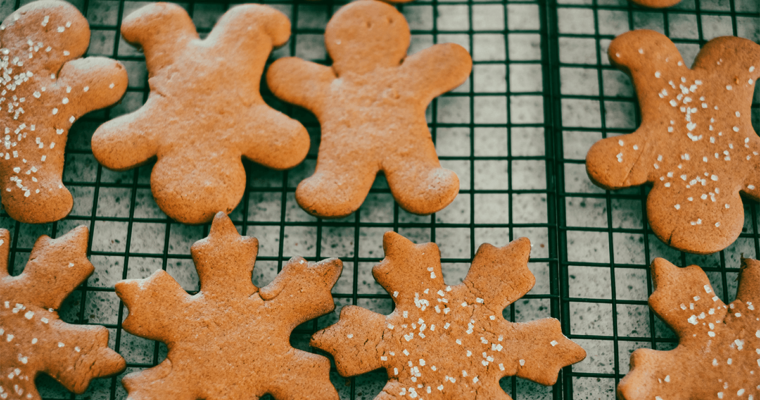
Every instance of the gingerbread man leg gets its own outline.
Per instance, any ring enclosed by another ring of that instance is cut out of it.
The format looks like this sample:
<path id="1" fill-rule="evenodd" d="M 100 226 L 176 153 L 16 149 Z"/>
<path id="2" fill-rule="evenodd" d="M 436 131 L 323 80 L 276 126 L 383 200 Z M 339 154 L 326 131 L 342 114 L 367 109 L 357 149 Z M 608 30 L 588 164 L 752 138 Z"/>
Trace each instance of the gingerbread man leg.
<path id="1" fill-rule="evenodd" d="M 338 400 L 339 396 L 329 379 L 330 362 L 326 358 L 302 351 L 296 350 L 279 360 L 281 364 L 280 368 L 284 368 L 288 371 L 280 374 L 280 380 L 270 381 L 267 390 L 275 399 L 290 400 L 300 400 L 300 396 L 296 398 L 294 388 L 309 388 L 310 399 L 317 400 Z M 322 379 L 314 379 L 317 375 Z"/>
<path id="2" fill-rule="evenodd" d="M 382 166 L 392 193 L 399 205 L 409 212 L 425 215 L 439 211 L 452 202 L 459 192 L 459 181 L 457 175 L 453 172 L 440 166 L 432 141 L 426 138 L 426 140 L 414 140 L 400 146 L 401 151 L 385 159 Z"/>
<path id="3" fill-rule="evenodd" d="M 346 216 L 357 210 L 361 205 L 369 192 L 379 168 L 372 160 L 367 158 L 362 149 L 341 149 L 338 145 L 330 146 L 323 136 L 323 142 L 320 148 L 316 170 L 314 174 L 300 183 L 296 191 L 296 198 L 300 206 L 312 215 L 325 218 L 338 218 Z"/>
<path id="4" fill-rule="evenodd" d="M 680 189 L 675 186 L 667 188 L 659 180 L 653 187 L 647 199 L 647 214 L 654 233 L 665 243 L 677 248 L 684 248 L 695 249 L 689 251 L 699 254 L 710 254 L 721 250 L 730 245 L 740 235 L 744 222 L 742 200 L 738 193 L 734 193 L 723 201 L 716 201 L 706 195 L 699 196 L 685 191 L 674 195 L 672 191 Z"/>
<path id="5" fill-rule="evenodd" d="M 168 216 L 180 222 L 188 224 L 197 224 L 204 223 L 212 219 L 216 212 L 221 211 L 230 214 L 244 195 L 246 176 L 240 153 L 229 154 L 236 151 L 229 148 L 187 147 L 184 152 L 174 152 L 164 157 L 160 157 L 154 167 L 151 177 L 151 190 L 158 205 Z M 198 204 L 205 204 L 207 207 L 199 208 Z"/>

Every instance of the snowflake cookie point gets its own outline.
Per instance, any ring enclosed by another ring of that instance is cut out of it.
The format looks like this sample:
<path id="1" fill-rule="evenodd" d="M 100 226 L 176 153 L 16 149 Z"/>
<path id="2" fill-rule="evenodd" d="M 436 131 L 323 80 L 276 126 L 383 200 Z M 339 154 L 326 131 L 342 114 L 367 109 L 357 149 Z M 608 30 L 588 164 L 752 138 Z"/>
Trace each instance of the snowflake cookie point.
<path id="1" fill-rule="evenodd" d="M 610 62 L 632 77 L 641 109 L 642 123 L 634 133 L 602 139 L 592 146 L 586 157 L 586 169 L 591 180 L 603 189 L 614 190 L 651 183 L 653 187 L 647 198 L 647 216 L 654 233 L 665 243 L 680 250 L 698 254 L 710 254 L 724 249 L 734 242 L 741 232 L 744 222 L 741 193 L 756 201 L 760 200 L 760 182 L 755 171 L 760 170 L 760 140 L 754 132 L 749 110 L 754 92 L 754 85 L 760 73 L 748 67 L 760 60 L 760 46 L 749 40 L 733 37 L 715 38 L 703 46 L 692 68 L 684 67 L 681 55 L 673 42 L 662 34 L 648 30 L 637 30 L 622 34 L 613 40 L 609 49 Z"/>
<path id="2" fill-rule="evenodd" d="M 462 399 L 475 398 L 475 393 L 488 393 L 491 399 L 505 396 L 497 381 L 504 376 L 515 375 L 548 385 L 554 383 L 561 368 L 584 359 L 585 351 L 563 336 L 559 322 L 551 318 L 525 323 L 511 323 L 502 317 L 503 308 L 526 293 L 533 286 L 534 278 L 527 267 L 530 245 L 527 239 L 519 239 L 501 248 L 488 245 L 481 246 L 463 283 L 455 286 L 446 286 L 440 273 L 434 280 L 427 275 L 431 272 L 440 272 L 440 253 L 434 244 L 417 245 L 395 233 L 385 234 L 386 258 L 373 269 L 373 274 L 386 291 L 392 294 L 397 308 L 389 315 L 383 315 L 355 306 L 344 307 L 336 324 L 313 334 L 311 344 L 334 355 L 339 373 L 345 376 L 353 376 L 382 367 L 388 371 L 389 380 L 383 392 L 394 398 L 416 398 L 418 386 L 436 388 L 424 393 L 424 399 Z"/>
<path id="3" fill-rule="evenodd" d="M 31 395 L 33 399 L 39 399 L 33 379 L 42 371 L 48 374 L 73 393 L 84 393 L 92 378 L 110 376 L 123 371 L 126 366 L 124 359 L 108 347 L 108 330 L 101 326 L 72 325 L 60 320 L 56 311 L 64 299 L 94 271 L 86 256 L 88 233 L 87 227 L 79 227 L 56 239 L 43 236 L 36 241 L 29 261 L 21 274 L 14 277 L 8 274 L 7 266 L 10 235 L 7 230 L 0 229 L 0 291 L 4 305 L 0 305 L 0 358 L 4 362 L 0 366 L 0 387 L 13 388 L 16 395 Z M 67 266 L 72 261 L 77 262 L 73 269 Z"/>
<path id="4" fill-rule="evenodd" d="M 704 271 L 696 265 L 680 268 L 663 259 L 655 259 L 651 267 L 656 289 L 649 300 L 650 307 L 678 335 L 679 343 L 673 350 L 661 351 L 646 349 L 635 350 L 631 358 L 631 370 L 621 382 L 618 388 L 619 397 L 624 400 L 639 400 L 655 398 L 712 398 L 718 393 L 736 393 L 738 397 L 745 392 L 755 393 L 760 382 L 760 365 L 757 360 L 760 346 L 760 316 L 754 306 L 760 291 L 760 262 L 743 258 L 736 300 L 727 307 L 715 294 Z"/>
<path id="5" fill-rule="evenodd" d="M 337 400 L 338 396 L 329 379 L 330 362 L 324 357 L 294 349 L 290 344 L 290 334 L 298 325 L 334 310 L 331 290 L 343 269 L 340 260 L 330 259 L 313 264 L 297 257 L 290 260 L 270 284 L 260 289 L 250 283 L 257 242 L 251 238 L 241 237 L 226 214 L 220 212 L 214 220 L 209 236 L 192 246 L 193 258 L 199 273 L 201 290 L 192 297 L 165 271 L 159 270 L 147 279 L 122 281 L 116 284 L 116 293 L 127 305 L 130 314 L 121 326 L 132 334 L 166 343 L 169 350 L 166 360 L 156 367 L 128 375 L 124 381 L 130 397 L 137 400 L 152 398 L 195 398 L 199 392 L 208 398 L 222 397 L 243 398 L 271 393 L 275 398 L 307 398 Z M 194 378 L 201 375 L 205 377 L 201 382 Z"/>

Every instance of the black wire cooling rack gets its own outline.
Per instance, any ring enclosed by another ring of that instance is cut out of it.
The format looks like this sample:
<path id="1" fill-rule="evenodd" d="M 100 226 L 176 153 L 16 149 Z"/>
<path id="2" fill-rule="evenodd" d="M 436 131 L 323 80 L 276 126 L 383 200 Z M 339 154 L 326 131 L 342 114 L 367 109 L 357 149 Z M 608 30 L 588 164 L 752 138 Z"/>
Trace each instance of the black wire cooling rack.
<path id="1" fill-rule="evenodd" d="M 627 373 L 629 353 L 639 347 L 671 349 L 677 341 L 671 331 L 648 310 L 646 300 L 653 290 L 648 265 L 656 255 L 681 265 L 699 264 L 707 271 L 717 292 L 730 301 L 735 296 L 740 254 L 756 258 L 760 250 L 757 203 L 745 204 L 746 222 L 741 238 L 727 250 L 710 256 L 692 256 L 669 249 L 654 237 L 645 220 L 646 187 L 608 193 L 593 186 L 585 175 L 584 159 L 587 148 L 600 138 L 634 131 L 640 119 L 630 81 L 606 62 L 606 47 L 615 35 L 634 28 L 656 29 L 674 39 L 686 60 L 693 60 L 701 45 L 717 35 L 738 35 L 760 42 L 760 4 L 755 0 L 687 0 L 669 10 L 648 10 L 621 0 L 426 1 L 398 5 L 409 21 L 413 35 L 411 52 L 439 42 L 454 41 L 468 48 L 475 58 L 473 76 L 464 86 L 433 101 L 428 111 L 429 126 L 443 165 L 457 172 L 463 184 L 455 203 L 436 215 L 421 217 L 408 214 L 395 204 L 381 176 L 361 210 L 342 220 L 320 220 L 300 211 L 294 199 L 295 186 L 314 169 L 320 127 L 312 115 L 280 103 L 263 89 L 266 101 L 303 122 L 315 139 L 306 162 L 292 171 L 276 172 L 245 162 L 249 183 L 240 206 L 230 215 L 242 233 L 260 238 L 261 247 L 253 280 L 261 286 L 269 282 L 288 258 L 299 254 L 310 260 L 339 256 L 345 263 L 344 273 L 334 291 L 337 305 L 358 304 L 387 314 L 393 302 L 371 279 L 371 266 L 382 258 L 382 232 L 394 229 L 418 242 L 435 241 L 441 246 L 446 278 L 451 282 L 463 277 L 478 245 L 486 241 L 500 246 L 517 237 L 528 236 L 534 244 L 530 266 L 538 281 L 533 291 L 504 311 L 509 320 L 522 321 L 551 316 L 560 319 L 565 333 L 589 352 L 585 362 L 563 369 L 555 386 L 547 388 L 516 378 L 503 378 L 502 386 L 514 399 L 612 399 L 617 382 Z M 9 265 L 19 274 L 38 235 L 59 236 L 80 223 L 91 227 L 89 253 L 97 272 L 65 302 L 60 314 L 68 322 L 105 325 L 111 332 L 111 346 L 127 358 L 129 372 L 156 365 L 167 354 L 164 345 L 130 336 L 119 326 L 127 311 L 114 294 L 113 284 L 120 279 L 145 277 L 159 267 L 168 270 L 190 293 L 197 289 L 197 280 L 189 253 L 189 245 L 208 234 L 208 226 L 190 227 L 172 222 L 156 208 L 149 190 L 150 165 L 123 173 L 110 172 L 96 163 L 88 146 L 92 133 L 104 120 L 137 109 L 149 95 L 143 56 L 119 37 L 120 20 L 144 2 L 79 0 L 74 2 L 89 20 L 93 35 L 88 55 L 106 55 L 122 61 L 129 71 L 130 87 L 121 104 L 78 120 L 69 136 L 64 181 L 75 197 L 75 209 L 65 221 L 39 226 L 19 224 L 1 213 L 0 224 L 13 232 Z M 342 2 L 285 0 L 266 3 L 286 12 L 292 21 L 292 40 L 274 56 L 293 55 L 329 63 L 322 42 L 323 27 Z M 37 380 L 45 399 L 125 399 L 119 377 L 94 381 L 85 395 L 73 396 L 47 376 Z M 332 379 L 343 399 L 373 399 L 385 382 L 385 373 L 379 371 L 347 380 L 333 372 Z M 231 3 L 183 2 L 203 36 Z M 300 326 L 292 336 L 294 346 L 307 350 L 310 334 L 336 321 L 335 313 Z M 3 16 L 27 2 L 0 1 L 0 12 Z M 760 106 L 753 104 L 753 119 L 760 120 Z"/>

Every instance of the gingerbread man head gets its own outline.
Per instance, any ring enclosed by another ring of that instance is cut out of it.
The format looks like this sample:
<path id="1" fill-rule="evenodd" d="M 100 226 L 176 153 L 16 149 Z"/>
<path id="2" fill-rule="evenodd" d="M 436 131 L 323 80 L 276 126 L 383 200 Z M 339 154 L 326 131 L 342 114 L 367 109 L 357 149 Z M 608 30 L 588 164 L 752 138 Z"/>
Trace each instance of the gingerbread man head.
<path id="1" fill-rule="evenodd" d="M 327 25 L 325 33 L 325 41 L 328 52 L 333 60 L 333 68 L 339 77 L 346 72 L 361 74 L 369 72 L 377 68 L 399 66 L 406 55 L 410 42 L 410 29 L 405 19 L 396 9 L 381 2 L 370 1 L 362 3 L 362 7 L 343 7 L 336 13 Z"/>

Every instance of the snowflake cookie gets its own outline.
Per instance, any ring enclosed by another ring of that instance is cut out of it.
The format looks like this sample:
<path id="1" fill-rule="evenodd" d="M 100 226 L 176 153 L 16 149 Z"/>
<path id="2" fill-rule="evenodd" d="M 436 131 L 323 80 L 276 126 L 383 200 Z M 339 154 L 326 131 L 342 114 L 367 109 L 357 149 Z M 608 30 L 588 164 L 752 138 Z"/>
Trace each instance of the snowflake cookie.
<path id="1" fill-rule="evenodd" d="M 727 307 L 716 294 L 703 270 L 695 265 L 684 268 L 677 267 L 662 258 L 656 258 L 652 265 L 652 273 L 656 290 L 648 300 L 652 310 L 675 331 L 679 339 L 678 347 L 669 351 L 659 351 L 648 349 L 637 349 L 631 357 L 631 370 L 621 382 L 618 388 L 619 397 L 624 400 L 711 399 L 732 399 L 757 400 L 760 393 L 760 312 L 754 308 L 760 303 L 760 262 L 750 259 L 743 259 L 737 298 Z"/>
<path id="2" fill-rule="evenodd" d="M 287 169 L 299 164 L 307 155 L 310 145 L 309 135 L 301 124 L 268 106 L 260 95 L 259 86 L 265 64 L 273 48 L 284 45 L 290 36 L 290 22 L 284 14 L 268 6 L 248 4 L 233 7 L 223 15 L 205 39 L 201 40 L 189 15 L 181 6 L 169 3 L 154 3 L 142 7 L 125 18 L 120 29 L 125 40 L 143 49 L 149 74 L 150 94 L 145 104 L 135 112 L 112 120 L 101 126 L 93 135 L 92 148 L 95 158 L 106 167 L 115 170 L 131 169 L 156 159 L 151 176 L 151 190 L 159 207 L 170 217 L 182 223 L 195 224 L 210 222 L 218 211 L 232 212 L 243 196 L 246 184 L 246 173 L 241 157 L 270 168 Z"/>
<path id="3" fill-rule="evenodd" d="M 10 276 L 8 269 L 10 234 L 6 229 L 0 229 L 0 400 L 39 400 L 40 396 L 35 387 L 35 378 L 42 372 L 60 382 L 67 390 L 83 394 L 92 379 L 116 374 L 124 370 L 126 365 L 124 359 L 108 347 L 109 330 L 101 326 L 68 324 L 60 319 L 57 311 L 64 300 L 75 288 L 92 274 L 94 267 L 86 257 L 88 238 L 88 228 L 81 226 L 58 239 L 42 236 L 36 242 L 25 268 L 19 276 Z"/>
<path id="4" fill-rule="evenodd" d="M 446 285 L 442 276 L 439 248 L 433 243 L 418 245 L 395 233 L 389 232 L 384 235 L 385 260 L 373 268 L 374 278 L 391 294 L 396 310 L 387 317 L 353 305 L 342 308 L 339 323 L 314 334 L 311 344 L 334 355 L 339 373 L 344 376 L 353 376 L 384 367 L 388 374 L 388 382 L 376 400 L 405 399 L 510 399 L 498 384 L 502 377 L 515 375 L 546 385 L 555 383 L 560 368 L 584 360 L 585 351 L 563 335 L 559 321 L 550 318 L 524 323 L 513 323 L 503 319 L 502 310 L 529 291 L 536 281 L 527 266 L 531 243 L 526 239 L 519 239 L 500 249 L 486 243 L 481 246 L 463 283 L 455 286 Z"/>
<path id="5" fill-rule="evenodd" d="M 76 120 L 86 113 L 112 105 L 122 97 L 127 87 L 127 72 L 119 62 L 101 57 L 79 58 L 86 52 L 90 39 L 90 29 L 87 21 L 75 7 L 63 1 L 38 1 L 26 5 L 9 15 L 0 26 L 0 67 L 3 73 L 0 79 L 0 125 L 2 141 L 0 145 L 0 194 L 4 208 L 12 218 L 25 223 L 47 223 L 62 219 L 71 211 L 73 204 L 72 194 L 62 185 L 64 154 L 69 129 Z"/>
<path id="6" fill-rule="evenodd" d="M 241 237 L 225 213 L 219 212 L 214 219 L 209 236 L 195 243 L 191 250 L 200 280 L 200 292 L 192 297 L 169 275 L 161 269 L 147 279 L 122 281 L 116 285 L 116 292 L 129 308 L 129 315 L 123 324 L 125 330 L 138 336 L 166 343 L 169 350 L 166 359 L 158 366 L 125 376 L 123 383 L 132 400 L 256 399 L 268 393 L 278 399 L 338 399 L 338 395 L 329 378 L 330 362 L 325 357 L 295 349 L 290 344 L 290 334 L 299 324 L 330 312 L 334 307 L 331 289 L 341 274 L 342 262 L 333 258 L 315 264 L 298 257 L 291 259 L 272 283 L 260 289 L 253 285 L 251 278 L 258 249 L 258 241 L 251 237 Z"/>
<path id="7" fill-rule="evenodd" d="M 756 80 L 760 75 L 760 46 L 749 40 L 733 37 L 714 38 L 702 48 L 691 70 L 685 65 L 675 45 L 665 36 L 649 30 L 627 32 L 614 40 L 608 49 L 611 63 L 631 75 L 637 93 L 642 115 L 642 124 L 635 133 L 607 138 L 596 143 L 587 154 L 586 165 L 589 176 L 598 185 L 609 190 L 654 183 L 647 200 L 647 216 L 654 233 L 664 242 L 680 250 L 701 254 L 717 252 L 729 246 L 740 234 L 745 221 L 740 193 L 760 201 L 760 140 L 752 127 L 751 106 Z"/>

